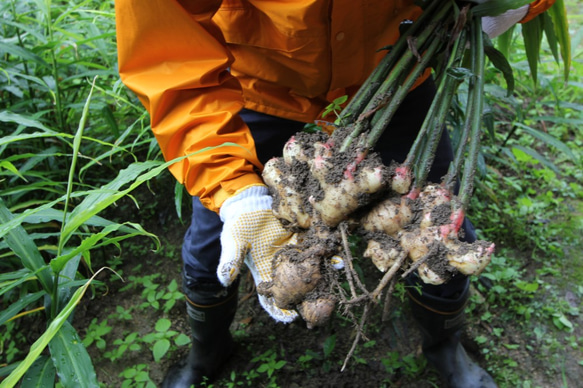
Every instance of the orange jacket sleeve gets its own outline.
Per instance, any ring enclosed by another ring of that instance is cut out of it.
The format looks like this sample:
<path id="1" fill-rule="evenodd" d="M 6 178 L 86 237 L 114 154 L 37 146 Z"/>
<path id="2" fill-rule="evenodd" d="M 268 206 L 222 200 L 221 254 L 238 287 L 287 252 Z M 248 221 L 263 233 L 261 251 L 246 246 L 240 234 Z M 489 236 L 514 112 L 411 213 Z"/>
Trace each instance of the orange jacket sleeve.
<path id="1" fill-rule="evenodd" d="M 257 158 L 254 143 L 249 130 L 237 114 L 244 104 L 239 82 L 227 72 L 232 58 L 225 46 L 222 34 L 210 20 L 222 1 L 216 0 L 196 1 L 156 0 L 116 0 L 116 17 L 119 70 L 122 81 L 135 93 L 150 114 L 152 129 L 166 160 L 192 154 L 185 159 L 172 165 L 169 170 L 186 187 L 190 194 L 200 197 L 203 204 L 216 212 L 224 200 L 241 188 L 263 182 L 256 172 L 261 165 Z"/>
<path id="2" fill-rule="evenodd" d="M 555 2 L 555 0 L 536 0 L 530 4 L 529 10 L 527 14 L 523 20 L 521 20 L 521 23 L 525 23 L 535 18 L 535 17 L 549 9 Z"/>

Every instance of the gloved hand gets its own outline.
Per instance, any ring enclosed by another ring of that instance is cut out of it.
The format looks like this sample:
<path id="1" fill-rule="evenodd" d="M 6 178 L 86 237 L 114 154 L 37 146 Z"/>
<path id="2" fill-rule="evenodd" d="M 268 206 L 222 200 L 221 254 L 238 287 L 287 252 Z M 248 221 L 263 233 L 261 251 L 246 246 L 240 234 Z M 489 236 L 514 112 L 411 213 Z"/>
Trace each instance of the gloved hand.
<path id="1" fill-rule="evenodd" d="M 516 9 L 509 10 L 497 16 L 487 16 L 482 18 L 482 29 L 490 38 L 494 38 L 504 33 L 514 25 L 522 20 L 528 13 L 530 6 L 528 4 Z M 470 1 L 478 4 L 482 4 L 491 0 L 470 0 Z"/>
<path id="2" fill-rule="evenodd" d="M 275 252 L 283 246 L 294 242 L 294 234 L 283 228 L 279 220 L 274 217 L 272 210 L 272 199 L 266 186 L 252 186 L 226 200 L 221 207 L 219 215 L 224 223 L 220 238 L 222 251 L 217 271 L 219 280 L 224 286 L 228 286 L 238 277 L 244 261 L 252 274 L 256 285 L 265 281 L 271 281 L 272 266 L 271 262 Z M 288 323 L 294 320 L 299 315 L 294 311 L 281 309 L 274 305 L 273 299 L 259 294 L 259 301 L 263 308 L 277 321 Z"/>

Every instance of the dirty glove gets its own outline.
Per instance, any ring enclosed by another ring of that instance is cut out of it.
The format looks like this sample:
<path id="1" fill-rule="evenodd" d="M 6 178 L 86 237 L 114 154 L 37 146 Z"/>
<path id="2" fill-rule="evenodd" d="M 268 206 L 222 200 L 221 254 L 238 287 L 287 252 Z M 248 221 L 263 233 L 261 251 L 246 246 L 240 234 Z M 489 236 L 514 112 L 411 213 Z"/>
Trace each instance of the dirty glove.
<path id="1" fill-rule="evenodd" d="M 256 286 L 262 282 L 271 281 L 272 269 L 272 259 L 276 251 L 285 245 L 293 242 L 293 233 L 283 228 L 279 220 L 272 213 L 272 199 L 266 186 L 252 186 L 226 200 L 221 207 L 219 215 L 224 224 L 220 237 L 222 251 L 217 271 L 220 282 L 225 286 L 230 285 L 239 275 L 243 262 L 247 265 L 254 279 Z M 273 299 L 259 294 L 258 298 L 263 308 L 277 321 L 288 323 L 294 320 L 298 315 L 296 311 L 280 309 L 275 305 Z"/>
<path id="2" fill-rule="evenodd" d="M 528 13 L 530 6 L 528 4 L 518 8 L 509 10 L 497 16 L 487 16 L 482 18 L 482 29 L 490 38 L 494 38 L 504 33 L 514 25 L 524 19 Z M 475 3 L 482 4 L 487 2 L 490 0 L 470 0 Z"/>

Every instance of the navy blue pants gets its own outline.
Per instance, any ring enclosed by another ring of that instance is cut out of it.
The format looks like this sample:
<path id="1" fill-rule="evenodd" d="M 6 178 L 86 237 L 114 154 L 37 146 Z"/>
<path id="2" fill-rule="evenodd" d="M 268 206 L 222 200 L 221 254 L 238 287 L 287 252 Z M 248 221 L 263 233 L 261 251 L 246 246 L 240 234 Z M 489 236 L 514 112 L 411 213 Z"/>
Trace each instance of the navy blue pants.
<path id="1" fill-rule="evenodd" d="M 190 288 L 207 287 L 213 288 L 219 285 L 216 274 L 221 248 L 219 238 L 223 226 L 217 214 L 203 207 L 198 198 L 194 196 L 192 222 L 185 235 L 182 251 L 185 285 Z M 393 160 L 399 162 L 404 161 L 417 135 L 435 93 L 435 84 L 431 81 L 427 81 L 411 92 L 400 106 L 390 124 L 377 143 L 376 151 L 380 153 L 384 163 L 388 165 Z M 305 124 L 244 109 L 240 115 L 250 128 L 260 161 L 264 163 L 274 156 L 279 156 L 286 141 L 293 135 L 302 130 Z M 446 132 L 440 141 L 428 180 L 438 183 L 447 172 L 450 162 L 453 158 L 453 150 Z M 436 296 L 447 297 L 457 294 L 467 283 L 465 276 L 457 276 L 443 286 L 435 286 L 425 285 L 424 290 Z M 465 221 L 465 240 L 471 242 L 476 239 L 473 227 L 469 221 Z"/>

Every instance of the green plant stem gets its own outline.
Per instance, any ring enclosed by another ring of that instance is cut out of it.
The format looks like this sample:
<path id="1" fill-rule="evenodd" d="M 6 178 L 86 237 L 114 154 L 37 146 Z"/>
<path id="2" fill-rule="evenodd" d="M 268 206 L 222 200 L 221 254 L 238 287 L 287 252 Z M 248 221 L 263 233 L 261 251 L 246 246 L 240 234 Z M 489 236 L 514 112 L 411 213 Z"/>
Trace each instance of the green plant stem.
<path id="1" fill-rule="evenodd" d="M 20 47 L 25 50 L 25 47 L 20 30 L 21 29 L 16 29 L 16 33 Z M 13 0 L 11 3 L 11 9 L 13 16 L 14 20 L 18 21 L 19 19 L 17 12 L 16 13 L 15 1 Z M 23 66 L 24 72 L 26 75 L 31 76 L 27 61 L 23 59 L 21 62 Z M 29 82 L 27 88 L 31 99 L 34 100 L 36 96 L 33 88 Z M 34 110 L 38 112 L 38 108 Z M 36 108 L 36 104 L 35 107 Z"/>
<path id="2" fill-rule="evenodd" d="M 441 79 L 435 96 L 420 130 L 403 164 L 404 166 L 409 167 L 417 160 L 421 159 L 420 154 L 422 151 L 422 145 L 425 144 L 425 139 L 428 131 L 431 126 L 433 118 L 437 115 L 436 111 L 443 107 L 442 96 L 449 95 L 447 99 L 449 105 L 453 96 L 453 88 L 450 93 L 443 93 L 446 89 L 454 85 L 448 86 L 448 81 L 453 83 L 453 78 L 446 72 Z M 464 52 L 467 34 L 463 30 L 454 44 L 453 55 L 450 56 L 448 62 L 448 68 L 455 65 L 455 63 L 460 61 L 460 60 Z M 427 176 L 428 171 L 423 175 Z M 433 151 L 433 156 L 435 151 Z"/>
<path id="3" fill-rule="evenodd" d="M 435 15 L 428 13 L 428 25 L 415 40 L 418 50 L 422 53 L 420 61 L 411 49 L 405 51 L 390 71 L 383 82 L 370 99 L 365 107 L 363 112 L 359 114 L 353 130 L 347 137 L 340 148 L 341 152 L 347 150 L 353 140 L 359 136 L 366 128 L 365 122 L 372 116 L 372 129 L 366 140 L 366 147 L 373 147 L 381 136 L 389 122 L 416 80 L 427 67 L 429 62 L 443 43 L 440 39 L 430 39 L 436 31 L 438 26 L 448 18 L 451 5 L 448 1 L 449 6 L 442 6 Z M 410 35 L 406 35 L 400 39 L 398 43 L 405 45 Z M 428 40 L 432 40 L 429 47 L 425 47 Z"/>
<path id="4" fill-rule="evenodd" d="M 481 134 L 481 123 L 483 104 L 484 76 L 485 61 L 482 26 L 481 19 L 476 17 L 472 19 L 471 32 L 472 68 L 474 75 L 470 80 L 471 110 L 469 113 L 471 120 L 471 125 L 470 136 L 464 170 L 460 185 L 459 204 L 460 208 L 465 211 L 469 204 L 473 190 L 475 174 L 477 164 Z"/>
<path id="5" fill-rule="evenodd" d="M 442 43 L 439 39 L 435 39 L 427 49 L 423 56 L 421 61 L 417 64 L 404 83 L 398 87 L 388 106 L 380 112 L 380 115 L 371 130 L 366 140 L 366 145 L 371 148 L 374 146 L 390 122 L 398 108 L 408 93 L 415 82 L 421 74 L 427 67 L 429 62 L 440 47 L 441 47 Z"/>
<path id="6" fill-rule="evenodd" d="M 369 76 L 362 86 L 340 114 L 341 119 L 340 124 L 342 126 L 348 125 L 358 119 L 365 107 L 371 100 L 374 95 L 397 61 L 403 54 L 407 48 L 407 39 L 415 34 L 425 23 L 428 18 L 433 15 L 434 10 L 441 3 L 438 1 L 432 1 L 429 5 L 415 22 L 408 29 L 403 32 L 401 36 Z"/>
<path id="7" fill-rule="evenodd" d="M 56 121 L 58 126 L 61 130 L 65 130 L 63 117 L 61 97 L 61 91 L 59 77 L 59 67 L 58 62 L 56 58 L 55 51 L 55 47 L 58 45 L 53 45 L 49 52 L 49 55 L 52 67 L 52 76 L 54 80 L 55 84 L 54 96 Z M 54 43 L 53 40 L 53 28 L 51 16 L 51 1 L 47 0 L 47 13 L 45 14 L 46 26 L 50 43 Z"/>
<path id="8" fill-rule="evenodd" d="M 417 136 L 421 143 L 426 137 L 425 135 L 429 136 L 423 147 L 420 155 L 416 159 L 415 180 L 413 190 L 419 189 L 424 186 L 428 175 L 433 163 L 438 145 L 444 131 L 446 118 L 454 95 L 459 85 L 459 80 L 451 76 L 444 75 L 440 89 L 434 98 L 434 103 L 436 106 L 432 111 L 433 115 L 427 115 L 422 127 L 423 131 L 423 136 Z"/>

